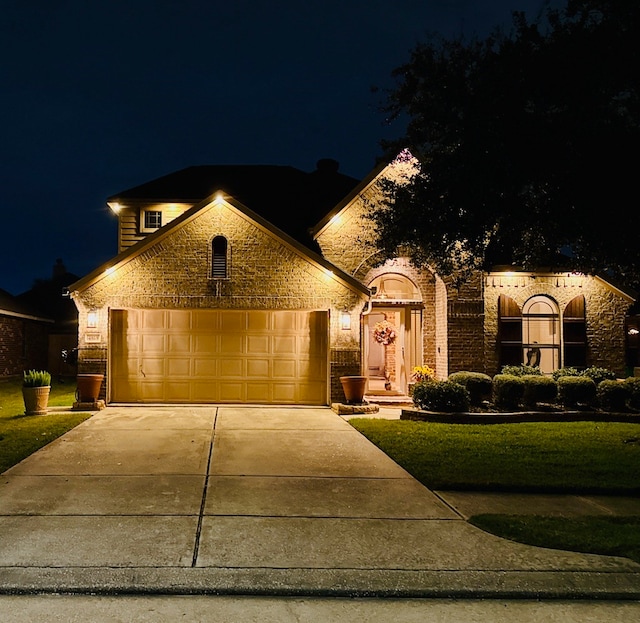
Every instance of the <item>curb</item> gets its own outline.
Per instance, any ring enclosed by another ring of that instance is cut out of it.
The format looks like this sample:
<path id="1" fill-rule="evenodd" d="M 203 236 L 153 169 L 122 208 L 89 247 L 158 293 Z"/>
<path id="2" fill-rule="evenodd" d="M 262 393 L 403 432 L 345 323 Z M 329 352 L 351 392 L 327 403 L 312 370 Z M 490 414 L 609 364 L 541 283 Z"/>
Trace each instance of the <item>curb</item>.
<path id="1" fill-rule="evenodd" d="M 106 595 L 222 595 L 398 598 L 517 599 L 553 600 L 558 599 L 640 600 L 640 573 L 619 572 L 442 571 L 370 570 L 344 569 L 184 568 L 116 568 L 112 569 L 81 567 L 75 568 L 3 568 L 0 574 L 0 594 L 36 594 L 52 593 Z"/>

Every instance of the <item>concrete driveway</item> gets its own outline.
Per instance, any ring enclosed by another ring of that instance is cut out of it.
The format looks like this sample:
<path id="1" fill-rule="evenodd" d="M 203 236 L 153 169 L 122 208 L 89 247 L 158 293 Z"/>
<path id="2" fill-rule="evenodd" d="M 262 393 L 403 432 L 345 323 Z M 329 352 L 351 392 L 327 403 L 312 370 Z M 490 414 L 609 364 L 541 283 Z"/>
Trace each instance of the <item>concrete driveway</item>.
<path id="1" fill-rule="evenodd" d="M 535 548 L 500 539 L 474 527 L 437 495 L 424 487 L 329 408 L 218 406 L 108 407 L 0 476 L 0 592 L 45 592 L 373 596 L 571 598 L 599 597 L 640 598 L 640 566 L 626 559 Z"/>

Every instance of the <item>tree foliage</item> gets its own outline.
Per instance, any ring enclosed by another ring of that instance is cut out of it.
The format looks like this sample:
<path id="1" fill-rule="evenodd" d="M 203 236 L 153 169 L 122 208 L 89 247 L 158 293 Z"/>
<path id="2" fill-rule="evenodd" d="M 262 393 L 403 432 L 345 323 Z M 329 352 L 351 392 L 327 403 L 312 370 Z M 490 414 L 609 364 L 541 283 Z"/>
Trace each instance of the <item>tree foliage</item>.
<path id="1" fill-rule="evenodd" d="M 406 147 L 420 161 L 420 173 L 407 185 L 389 185 L 389 206 L 373 215 L 382 253 L 391 258 L 401 245 L 418 265 L 430 264 L 443 275 L 499 264 L 513 264 L 529 270 L 542 267 L 610 275 L 631 286 L 640 283 L 636 181 L 640 132 L 640 3 L 635 0 L 569 0 L 562 9 L 549 9 L 537 21 L 528 21 L 523 13 L 514 13 L 511 31 L 496 31 L 485 39 L 446 39 L 436 36 L 414 48 L 408 62 L 394 71 L 395 86 L 387 92 L 383 109 L 389 120 L 408 118 L 405 136 L 382 144 L 390 158 Z"/>

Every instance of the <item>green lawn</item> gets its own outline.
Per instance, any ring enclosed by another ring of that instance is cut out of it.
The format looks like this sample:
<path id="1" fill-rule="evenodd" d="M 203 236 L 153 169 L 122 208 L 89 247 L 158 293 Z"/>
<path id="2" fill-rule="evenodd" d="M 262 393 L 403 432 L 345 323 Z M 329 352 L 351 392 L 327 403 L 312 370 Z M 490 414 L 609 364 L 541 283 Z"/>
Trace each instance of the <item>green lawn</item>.
<path id="1" fill-rule="evenodd" d="M 494 424 L 449 424 L 367 418 L 353 418 L 348 422 L 427 487 L 438 490 L 510 491 L 544 493 L 587 493 L 635 495 L 640 494 L 640 424 L 608 422 L 577 422 Z M 483 515 L 470 518 L 470 523 L 502 537 L 533 545 L 577 551 L 624 556 L 640 562 L 640 517 L 604 517 L 554 518 L 539 516 Z"/>
<path id="2" fill-rule="evenodd" d="M 59 413 L 52 411 L 46 415 L 36 415 L 26 416 L 22 394 L 22 379 L 0 380 L 0 474 L 88 418 L 92 414 L 72 411 L 67 411 Z M 64 406 L 71 406 L 75 399 L 76 382 L 72 379 L 63 384 L 52 379 L 52 386 L 49 401 L 49 407 Z"/>
<path id="3" fill-rule="evenodd" d="M 608 422 L 563 422 L 551 423 L 537 422 L 510 424 L 449 424 L 367 418 L 349 419 L 352 425 L 426 486 L 432 489 L 540 492 L 559 492 L 640 494 L 640 424 Z"/>

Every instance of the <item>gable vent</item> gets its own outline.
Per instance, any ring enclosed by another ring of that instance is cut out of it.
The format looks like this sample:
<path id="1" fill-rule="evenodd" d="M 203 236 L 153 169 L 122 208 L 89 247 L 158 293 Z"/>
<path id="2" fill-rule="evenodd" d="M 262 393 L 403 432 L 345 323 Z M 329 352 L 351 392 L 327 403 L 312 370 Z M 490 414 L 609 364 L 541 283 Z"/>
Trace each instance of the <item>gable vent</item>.
<path id="1" fill-rule="evenodd" d="M 226 238 L 222 236 L 216 236 L 212 241 L 212 278 L 217 279 L 224 279 L 228 277 L 227 270 L 227 254 L 228 244 Z"/>

